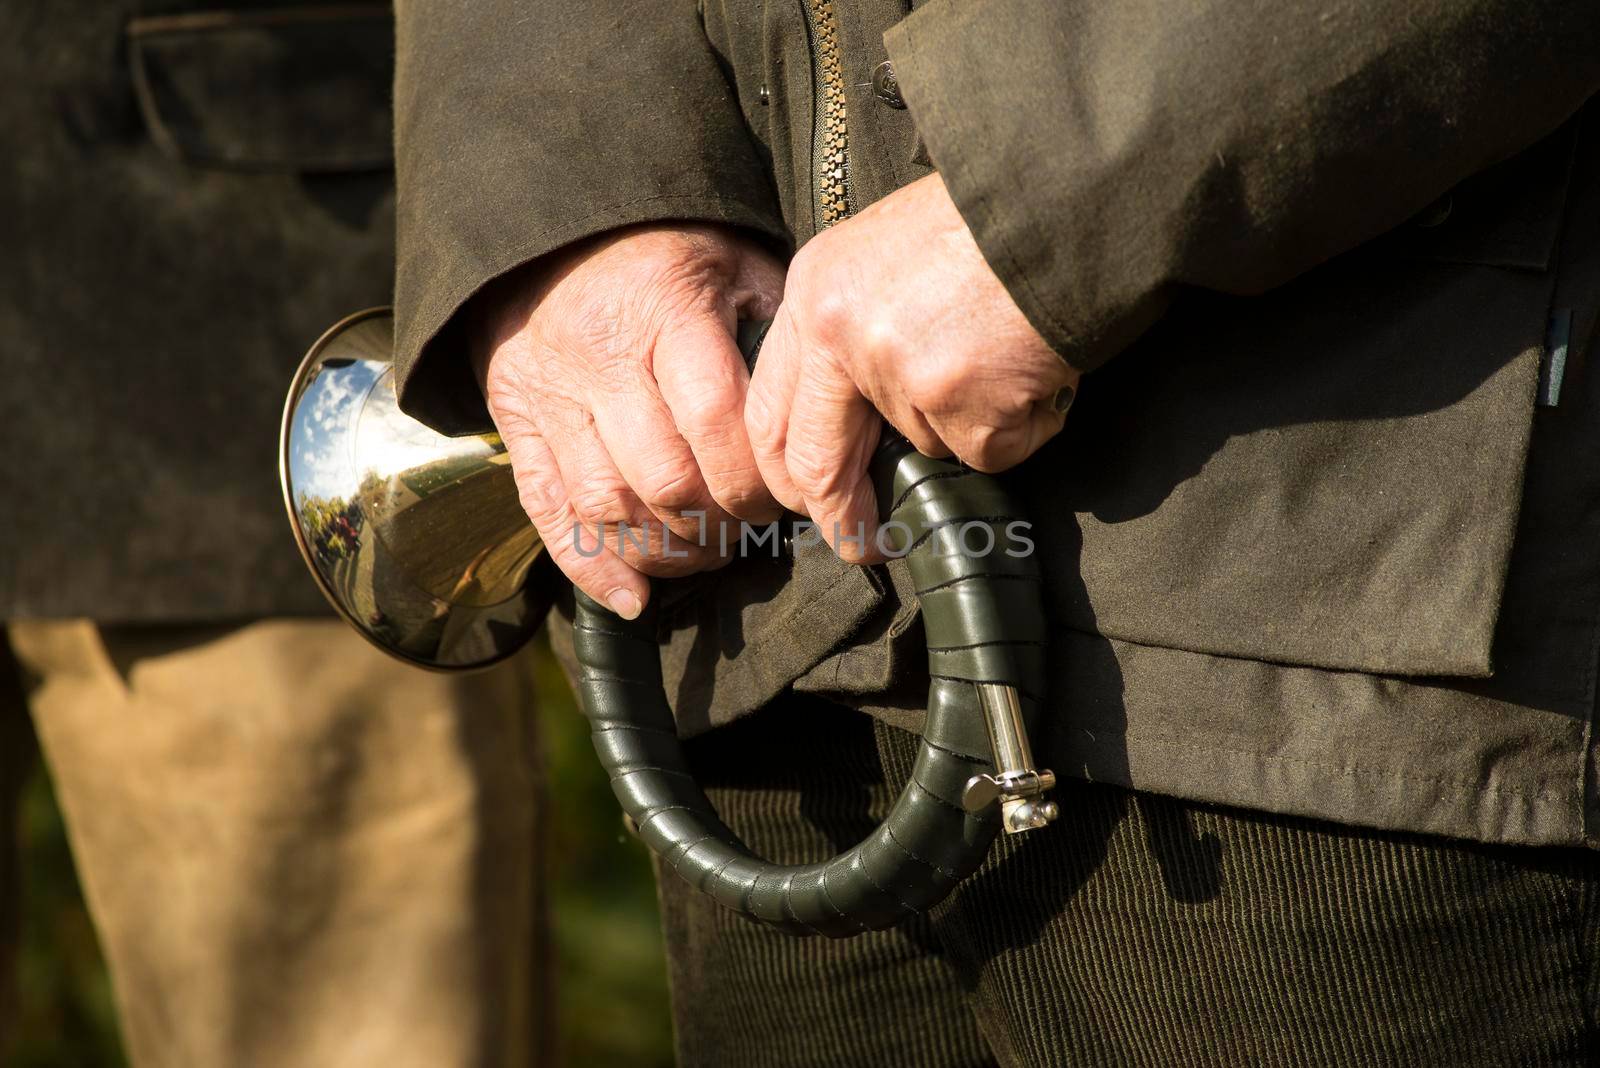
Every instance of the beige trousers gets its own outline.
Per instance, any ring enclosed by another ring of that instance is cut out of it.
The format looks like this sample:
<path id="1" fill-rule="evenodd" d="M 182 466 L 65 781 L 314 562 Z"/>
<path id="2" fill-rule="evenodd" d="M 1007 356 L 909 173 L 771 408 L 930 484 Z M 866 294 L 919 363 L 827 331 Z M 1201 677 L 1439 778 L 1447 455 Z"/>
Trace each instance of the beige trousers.
<path id="1" fill-rule="evenodd" d="M 334 621 L 267 621 L 231 628 L 106 628 L 84 621 L 14 623 L 7 628 L 26 702 L 62 807 L 84 890 L 109 963 L 128 1053 L 135 1068 L 292 1066 L 298 1068 L 513 1066 L 546 1063 L 549 1036 L 546 927 L 540 881 L 541 769 L 527 674 L 512 666 L 470 676 L 439 676 L 391 662 Z"/>

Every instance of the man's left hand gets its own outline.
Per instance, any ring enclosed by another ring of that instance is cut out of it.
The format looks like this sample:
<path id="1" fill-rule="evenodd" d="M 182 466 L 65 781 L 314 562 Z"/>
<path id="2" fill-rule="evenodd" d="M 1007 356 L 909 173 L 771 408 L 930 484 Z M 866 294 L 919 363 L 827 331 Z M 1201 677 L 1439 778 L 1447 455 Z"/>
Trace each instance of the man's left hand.
<path id="1" fill-rule="evenodd" d="M 744 421 L 766 486 L 786 508 L 809 516 L 842 558 L 863 563 L 877 559 L 877 504 L 867 469 L 880 435 L 879 412 L 924 455 L 951 456 L 980 471 L 999 472 L 1022 462 L 1060 430 L 1080 375 L 1039 337 L 987 264 L 937 173 L 915 182 L 807 242 L 789 266 L 784 298 L 765 341 L 746 402 Z"/>

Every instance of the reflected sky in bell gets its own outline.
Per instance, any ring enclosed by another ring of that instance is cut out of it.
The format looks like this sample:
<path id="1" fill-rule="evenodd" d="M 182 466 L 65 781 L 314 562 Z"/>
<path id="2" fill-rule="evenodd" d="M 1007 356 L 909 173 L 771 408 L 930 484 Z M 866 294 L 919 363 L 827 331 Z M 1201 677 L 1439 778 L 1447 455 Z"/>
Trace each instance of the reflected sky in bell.
<path id="1" fill-rule="evenodd" d="M 290 473 L 296 497 L 352 498 L 365 475 L 393 476 L 447 456 L 489 455 L 495 450 L 485 441 L 474 437 L 449 439 L 403 413 L 398 406 L 391 365 L 385 361 L 327 361 L 306 388 L 290 436 Z"/>
<path id="2" fill-rule="evenodd" d="M 292 484 L 298 500 L 310 496 L 329 498 L 350 496 L 359 481 L 353 469 L 352 438 L 348 424 L 371 389 L 388 368 L 386 364 L 359 360 L 325 364 L 306 388 L 291 428 L 288 454 Z"/>

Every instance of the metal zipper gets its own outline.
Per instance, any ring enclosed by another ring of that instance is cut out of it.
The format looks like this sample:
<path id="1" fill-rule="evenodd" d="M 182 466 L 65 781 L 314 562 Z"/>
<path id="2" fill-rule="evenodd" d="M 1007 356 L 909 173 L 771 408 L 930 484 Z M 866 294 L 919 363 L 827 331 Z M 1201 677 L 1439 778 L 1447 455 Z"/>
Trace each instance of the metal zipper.
<path id="1" fill-rule="evenodd" d="M 815 227 L 820 231 L 853 214 L 848 157 L 848 129 L 846 109 L 846 88 L 840 56 L 834 0 L 803 0 L 808 26 L 812 57 L 815 94 L 813 124 L 813 184 Z"/>

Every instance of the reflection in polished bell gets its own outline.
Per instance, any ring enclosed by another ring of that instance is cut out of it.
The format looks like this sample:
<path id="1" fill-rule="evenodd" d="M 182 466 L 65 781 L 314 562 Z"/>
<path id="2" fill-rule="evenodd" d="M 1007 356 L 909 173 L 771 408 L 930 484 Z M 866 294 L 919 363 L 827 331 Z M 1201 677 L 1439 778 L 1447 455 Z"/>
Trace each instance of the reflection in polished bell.
<path id="1" fill-rule="evenodd" d="M 289 516 L 305 561 L 332 605 L 368 639 L 388 653 L 433 669 L 464 669 L 486 666 L 514 653 L 535 633 L 550 603 L 552 585 L 529 575 L 542 554 L 541 539 L 521 508 L 506 450 L 495 433 L 446 438 L 399 411 L 392 364 L 393 319 L 388 309 L 373 309 L 348 317 L 329 330 L 309 350 L 291 386 L 281 429 L 280 475 Z"/>

